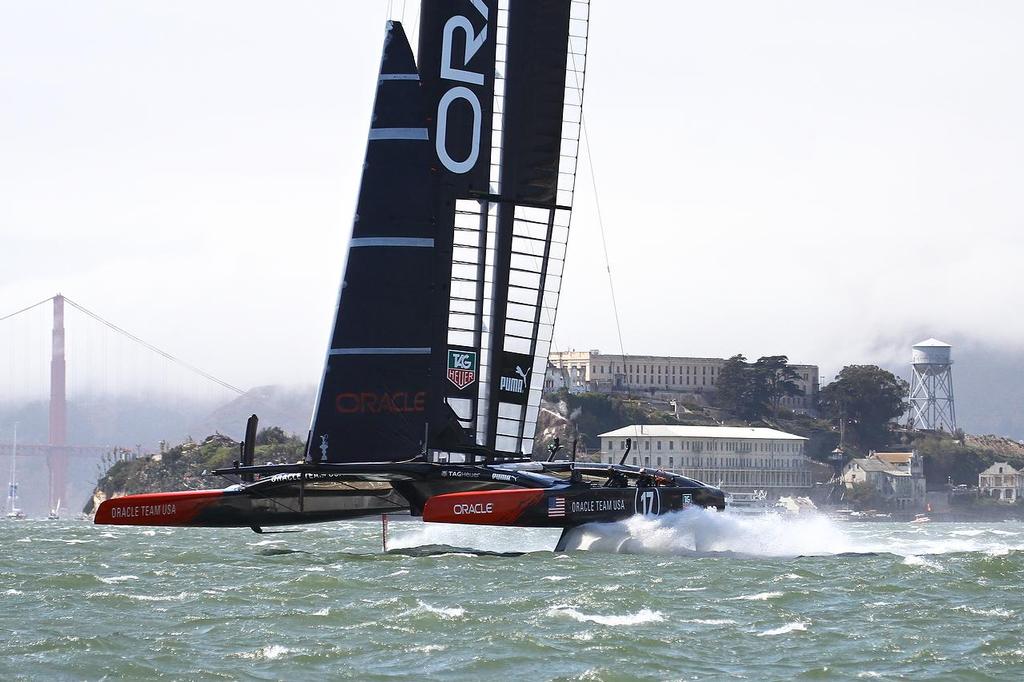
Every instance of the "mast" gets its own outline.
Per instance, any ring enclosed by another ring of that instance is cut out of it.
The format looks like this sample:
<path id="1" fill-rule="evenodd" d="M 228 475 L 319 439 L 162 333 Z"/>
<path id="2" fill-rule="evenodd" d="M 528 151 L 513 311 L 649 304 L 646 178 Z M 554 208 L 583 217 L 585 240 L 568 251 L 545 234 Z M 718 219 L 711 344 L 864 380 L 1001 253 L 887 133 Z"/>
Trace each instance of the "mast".
<path id="1" fill-rule="evenodd" d="M 580 130 L 589 5 L 585 0 L 424 0 L 422 13 L 419 61 L 430 110 L 438 112 L 431 133 L 441 174 L 438 202 L 438 269 L 447 284 L 438 289 L 442 308 L 439 350 L 434 356 L 434 376 L 447 408 L 446 417 L 432 420 L 430 447 L 439 451 L 459 448 L 450 426 L 453 421 L 464 439 L 500 460 L 526 459 L 531 453 L 565 257 Z M 452 129 L 454 116 L 462 116 L 462 126 Z"/>

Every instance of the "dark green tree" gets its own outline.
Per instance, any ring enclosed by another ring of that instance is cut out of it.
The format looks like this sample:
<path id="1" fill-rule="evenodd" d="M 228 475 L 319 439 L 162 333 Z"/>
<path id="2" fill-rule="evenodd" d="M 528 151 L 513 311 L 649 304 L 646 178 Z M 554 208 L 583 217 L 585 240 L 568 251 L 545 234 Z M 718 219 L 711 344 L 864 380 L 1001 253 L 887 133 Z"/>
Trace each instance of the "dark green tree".
<path id="1" fill-rule="evenodd" d="M 845 422 L 847 439 L 852 444 L 865 450 L 885 446 L 889 439 L 889 423 L 906 411 L 909 386 L 906 381 L 885 370 L 873 365 L 851 365 L 844 368 L 833 382 L 824 387 L 819 396 L 819 405 L 824 415 L 833 420 Z"/>
<path id="2" fill-rule="evenodd" d="M 742 410 L 746 398 L 748 383 L 748 364 L 744 355 L 736 354 L 726 360 L 719 373 L 717 381 L 717 402 L 723 408 L 738 415 Z"/>
<path id="3" fill-rule="evenodd" d="M 803 391 L 797 383 L 799 376 L 797 372 L 788 365 L 788 358 L 786 355 L 765 356 L 758 359 L 753 367 L 773 413 L 777 415 L 781 398 L 802 395 Z"/>
<path id="4" fill-rule="evenodd" d="M 769 397 L 765 371 L 758 367 L 758 363 L 749 363 L 741 353 L 727 359 L 721 370 L 717 382 L 717 401 L 720 406 L 745 420 L 758 420 L 768 412 Z"/>
<path id="5" fill-rule="evenodd" d="M 291 439 L 279 426 L 272 426 L 260 430 L 256 435 L 255 445 L 276 445 L 286 443 Z"/>

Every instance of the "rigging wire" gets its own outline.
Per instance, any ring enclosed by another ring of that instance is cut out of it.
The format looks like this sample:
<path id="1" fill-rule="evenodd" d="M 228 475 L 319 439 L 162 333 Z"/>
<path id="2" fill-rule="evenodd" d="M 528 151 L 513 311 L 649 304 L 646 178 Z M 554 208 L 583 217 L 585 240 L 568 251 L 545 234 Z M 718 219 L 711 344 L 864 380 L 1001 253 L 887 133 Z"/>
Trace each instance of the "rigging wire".
<path id="1" fill-rule="evenodd" d="M 596 212 L 608 280 L 611 301 L 619 346 L 620 357 L 624 375 L 626 366 L 622 331 L 607 243 L 606 231 L 601 210 L 592 150 L 589 141 L 589 137 L 584 109 L 582 105 L 582 96 L 583 88 L 579 82 L 579 69 L 576 63 L 576 54 L 570 39 L 569 52 L 573 65 L 573 75 L 577 89 L 581 92 L 580 117 L 580 126 L 589 169 Z M 585 51 L 589 46 L 590 22 L 590 6 L 587 2 L 587 34 Z M 627 397 L 631 396 L 630 383 L 627 378 L 626 385 Z"/>
<path id="2" fill-rule="evenodd" d="M 589 142 L 585 116 L 581 110 L 581 127 L 583 134 L 584 146 L 586 150 L 592 185 L 597 216 L 606 268 L 613 311 L 619 345 L 620 355 L 624 364 L 625 353 L 622 332 L 615 291 L 614 283 L 607 244 L 606 233 L 599 201 L 596 177 L 594 170 L 592 152 Z"/>
<path id="3" fill-rule="evenodd" d="M 626 372 L 625 354 L 621 323 L 615 293 L 614 280 L 610 263 L 606 233 L 600 203 L 592 150 L 589 141 L 589 135 L 581 97 L 580 114 L 580 123 L 583 145 L 586 152 L 602 246 L 606 269 L 615 325 L 619 344 L 620 359 L 622 363 L 622 372 L 626 379 L 625 383 L 627 399 L 631 398 L 631 388 L 629 376 Z M 583 88 L 579 84 L 579 70 L 575 60 L 576 55 L 570 40 L 569 53 L 573 63 L 573 74 L 576 84 L 582 95 Z M 590 4 L 586 3 L 587 13 L 586 20 L 587 26 L 586 47 L 589 48 L 590 26 Z M 634 439 L 639 450 L 639 433 L 636 433 Z M 613 386 L 615 380 L 613 371 Z"/>

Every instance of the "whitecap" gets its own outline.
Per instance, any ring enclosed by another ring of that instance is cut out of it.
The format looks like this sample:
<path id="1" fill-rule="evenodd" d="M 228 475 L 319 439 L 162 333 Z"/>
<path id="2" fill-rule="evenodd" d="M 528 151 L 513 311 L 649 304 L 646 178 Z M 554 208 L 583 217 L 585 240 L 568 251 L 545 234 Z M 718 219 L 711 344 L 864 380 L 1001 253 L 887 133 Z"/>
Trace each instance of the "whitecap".
<path id="1" fill-rule="evenodd" d="M 182 601 L 192 595 L 187 592 L 181 592 L 176 595 L 126 595 L 131 599 L 138 601 L 151 602 L 178 601 Z"/>
<path id="2" fill-rule="evenodd" d="M 389 574 L 384 577 L 397 577 L 408 574 L 410 570 L 404 569 L 400 569 Z"/>
<path id="3" fill-rule="evenodd" d="M 591 622 L 599 624 L 612 626 L 633 625 L 663 621 L 664 617 L 662 613 L 645 608 L 634 614 L 614 615 L 588 614 L 581 612 L 574 608 L 566 606 L 554 606 L 549 609 L 548 613 L 552 615 L 563 615 L 568 616 L 580 622 Z"/>
<path id="4" fill-rule="evenodd" d="M 15 589 L 11 588 L 13 589 L 9 589 L 4 592 L 5 595 L 10 595 L 14 596 L 18 595 L 22 595 L 23 593 L 22 591 Z"/>
<path id="5" fill-rule="evenodd" d="M 330 613 L 330 607 L 326 607 L 313 612 L 312 613 L 313 616 L 328 616 Z"/>
<path id="6" fill-rule="evenodd" d="M 451 619 L 460 618 L 465 615 L 465 609 L 461 607 L 437 607 L 418 600 L 419 609 L 423 611 L 437 615 L 444 619 Z"/>
<path id="7" fill-rule="evenodd" d="M 102 582 L 108 584 L 116 584 L 124 582 L 131 580 L 139 580 L 138 576 L 132 575 L 122 575 L 124 576 L 101 577 L 98 576 L 98 579 Z"/>
<path id="8" fill-rule="evenodd" d="M 734 597 L 728 599 L 731 600 L 765 601 L 766 600 L 778 598 L 783 596 L 783 592 L 774 591 L 772 592 L 765 592 L 748 595 L 743 595 Z"/>
<path id="9" fill-rule="evenodd" d="M 557 582 L 571 579 L 571 576 L 553 575 L 548 576 L 544 576 L 544 580 L 555 582 Z"/>
<path id="10" fill-rule="evenodd" d="M 982 616 L 991 617 L 993 616 L 1007 618 L 1014 616 L 1014 612 L 1010 610 L 999 608 L 995 608 L 985 609 L 964 605 L 953 608 L 954 610 Z"/>
<path id="11" fill-rule="evenodd" d="M 429 653 L 437 651 L 444 651 L 447 647 L 443 645 L 437 644 L 429 644 L 427 645 L 417 646 L 409 649 L 410 652 L 425 653 Z"/>
<path id="12" fill-rule="evenodd" d="M 903 564 L 909 566 L 920 566 L 935 571 L 939 571 L 943 570 L 943 567 L 937 563 L 923 557 L 911 554 L 904 557 Z"/>
<path id="13" fill-rule="evenodd" d="M 807 631 L 806 623 L 798 622 L 794 621 L 777 628 L 767 630 L 758 634 L 757 636 L 773 636 L 790 633 L 790 632 Z"/>
<path id="14" fill-rule="evenodd" d="M 272 645 L 268 645 L 252 652 L 244 652 L 236 655 L 239 657 L 249 659 L 275 660 L 292 651 L 288 648 L 277 644 Z"/>

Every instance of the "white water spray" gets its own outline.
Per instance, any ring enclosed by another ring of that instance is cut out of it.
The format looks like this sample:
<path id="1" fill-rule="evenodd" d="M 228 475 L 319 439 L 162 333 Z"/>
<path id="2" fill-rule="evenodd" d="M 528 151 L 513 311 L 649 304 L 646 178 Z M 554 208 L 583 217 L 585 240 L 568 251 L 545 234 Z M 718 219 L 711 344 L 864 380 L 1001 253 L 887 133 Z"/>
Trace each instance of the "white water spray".
<path id="1" fill-rule="evenodd" d="M 625 553 L 641 553 L 675 555 L 724 555 L 778 557 L 836 554 L 858 550 L 839 526 L 823 515 L 812 515 L 789 518 L 776 515 L 743 516 L 695 508 L 656 517 L 635 517 L 613 524 L 591 524 L 583 527 L 570 539 L 569 548 Z"/>
<path id="2" fill-rule="evenodd" d="M 915 557 L 963 552 L 998 554 L 1024 549 L 1024 528 L 1019 524 L 994 524 L 990 527 L 964 530 L 950 524 L 884 524 L 884 534 L 879 524 L 838 521 L 821 514 L 750 516 L 697 508 L 656 517 L 634 517 L 615 523 L 588 524 L 575 530 L 569 538 L 567 550 L 683 556 L 722 556 L 775 558 L 877 553 L 911 557 L 906 565 L 926 565 Z M 497 552 L 532 552 L 553 550 L 558 537 L 559 529 L 541 529 L 439 524 L 423 524 L 395 534 L 391 545 L 397 549 L 432 545 Z"/>

